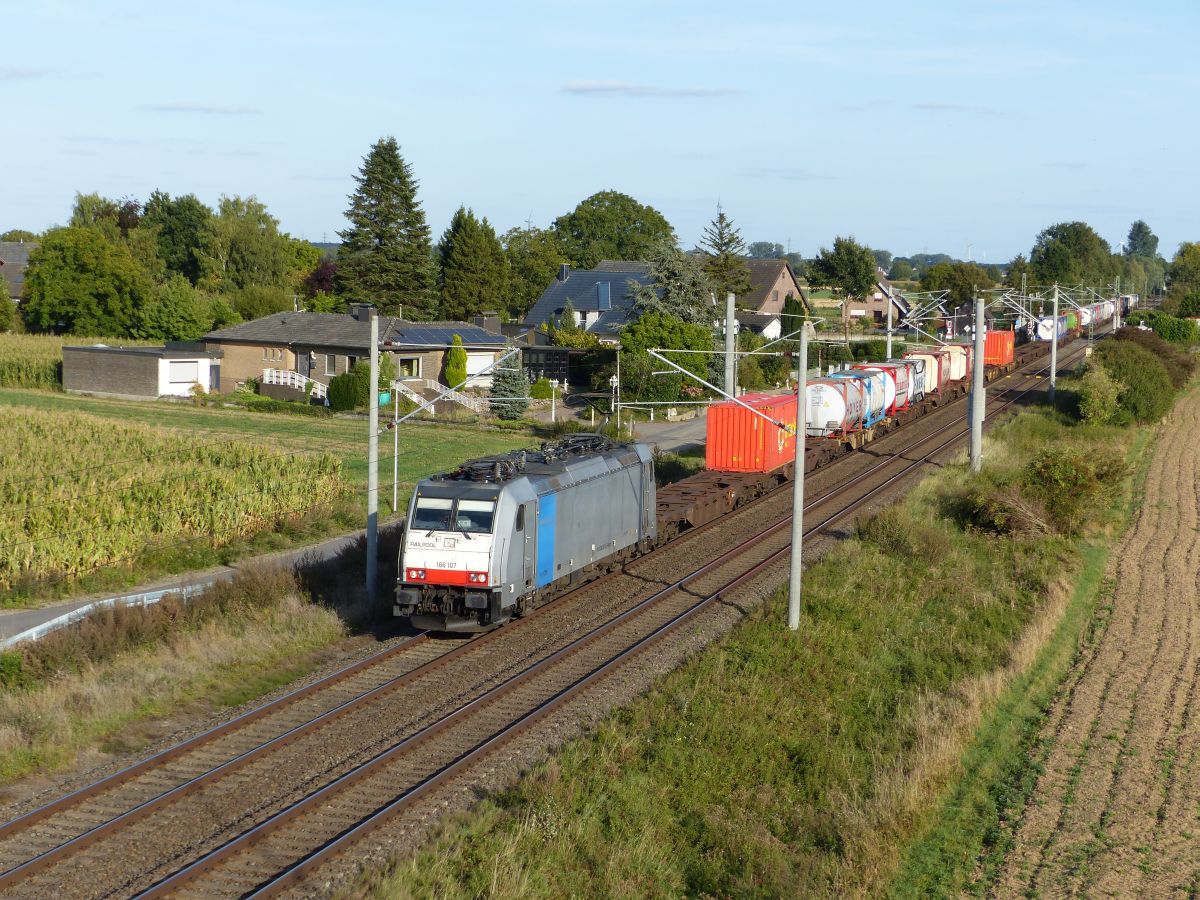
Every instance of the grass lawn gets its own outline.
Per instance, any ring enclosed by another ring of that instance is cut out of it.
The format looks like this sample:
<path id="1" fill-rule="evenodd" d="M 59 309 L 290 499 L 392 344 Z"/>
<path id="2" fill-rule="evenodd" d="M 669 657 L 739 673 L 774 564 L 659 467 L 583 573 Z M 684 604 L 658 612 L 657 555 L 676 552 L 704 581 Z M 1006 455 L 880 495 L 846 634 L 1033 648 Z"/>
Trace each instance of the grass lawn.
<path id="1" fill-rule="evenodd" d="M 0 407 L 23 406 L 52 410 L 76 410 L 125 422 L 138 422 L 186 431 L 210 439 L 236 439 L 256 441 L 275 453 L 290 451 L 327 451 L 341 458 L 344 479 L 365 491 L 367 480 L 367 419 L 348 416 L 316 418 L 208 407 L 161 401 L 137 401 L 87 397 L 36 390 L 0 389 Z M 418 478 L 449 468 L 466 459 L 533 445 L 538 442 L 528 433 L 484 429 L 474 425 L 450 425 L 415 423 L 401 425 L 399 448 L 400 508 L 406 505 L 408 494 Z M 380 436 L 380 456 L 381 512 L 390 507 L 393 464 L 393 437 L 390 432 Z"/>

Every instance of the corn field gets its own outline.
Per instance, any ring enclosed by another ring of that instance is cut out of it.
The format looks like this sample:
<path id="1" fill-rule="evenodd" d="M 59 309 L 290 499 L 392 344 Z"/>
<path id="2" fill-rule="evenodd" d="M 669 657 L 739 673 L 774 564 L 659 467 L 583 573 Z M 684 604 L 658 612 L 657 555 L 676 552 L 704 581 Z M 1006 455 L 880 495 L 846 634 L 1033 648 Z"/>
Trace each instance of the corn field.
<path id="1" fill-rule="evenodd" d="M 81 413 L 11 407 L 0 418 L 0 578 L 0 588 L 74 576 L 132 560 L 147 549 L 200 538 L 217 547 L 268 528 L 285 518 L 332 502 L 344 492 L 339 459 L 327 453 L 297 455 L 243 441 L 198 442 L 186 433 L 142 425 L 123 424 Z"/>
<path id="2" fill-rule="evenodd" d="M 14 334 L 0 334 L 0 387 L 35 388 L 59 389 L 61 385 L 62 346 L 88 346 L 103 342 L 113 346 L 136 346 L 153 344 L 155 342 L 118 338 L 107 338 Z"/>

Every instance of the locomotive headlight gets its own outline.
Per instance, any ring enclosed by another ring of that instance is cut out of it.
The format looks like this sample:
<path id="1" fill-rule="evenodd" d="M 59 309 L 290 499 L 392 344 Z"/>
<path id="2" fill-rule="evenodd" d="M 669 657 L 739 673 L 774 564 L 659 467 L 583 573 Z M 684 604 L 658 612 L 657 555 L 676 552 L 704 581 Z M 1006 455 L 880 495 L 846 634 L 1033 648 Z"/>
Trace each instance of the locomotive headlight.
<path id="1" fill-rule="evenodd" d="M 426 573 L 424 569 L 408 569 L 408 579 L 411 581 L 415 581 L 424 580 L 426 577 Z"/>
<path id="2" fill-rule="evenodd" d="M 487 573 L 483 572 L 470 572 L 468 575 L 468 579 L 470 583 L 483 584 L 487 582 Z"/>

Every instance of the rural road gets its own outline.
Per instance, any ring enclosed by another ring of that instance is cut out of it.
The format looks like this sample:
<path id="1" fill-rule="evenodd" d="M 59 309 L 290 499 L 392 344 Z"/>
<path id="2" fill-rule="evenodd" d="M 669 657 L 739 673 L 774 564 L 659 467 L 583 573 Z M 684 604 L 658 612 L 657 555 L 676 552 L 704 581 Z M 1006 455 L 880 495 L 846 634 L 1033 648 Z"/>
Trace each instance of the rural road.
<path id="1" fill-rule="evenodd" d="M 1016 825 L 1015 844 L 1003 866 L 997 896 L 1195 896 L 1200 883 L 1200 624 L 1198 577 L 1200 570 L 1200 453 L 1200 390 L 1184 395 L 1158 436 L 1138 517 L 1118 546 L 1108 574 L 1113 583 L 1106 629 L 1080 658 L 1059 691 L 1041 737 L 1047 749 L 1038 782 Z"/>

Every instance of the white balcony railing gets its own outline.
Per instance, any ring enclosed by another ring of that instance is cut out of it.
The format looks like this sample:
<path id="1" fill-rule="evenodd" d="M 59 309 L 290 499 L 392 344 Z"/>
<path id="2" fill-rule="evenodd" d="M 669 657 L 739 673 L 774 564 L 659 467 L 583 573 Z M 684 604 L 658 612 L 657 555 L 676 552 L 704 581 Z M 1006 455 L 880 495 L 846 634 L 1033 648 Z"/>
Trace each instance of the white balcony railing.
<path id="1" fill-rule="evenodd" d="M 312 385 L 310 397 L 327 402 L 327 386 L 323 383 L 294 371 L 275 369 L 263 369 L 262 384 L 286 386 L 307 393 Z"/>

